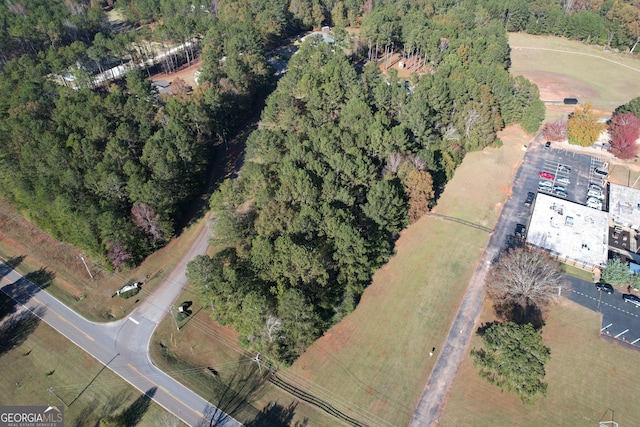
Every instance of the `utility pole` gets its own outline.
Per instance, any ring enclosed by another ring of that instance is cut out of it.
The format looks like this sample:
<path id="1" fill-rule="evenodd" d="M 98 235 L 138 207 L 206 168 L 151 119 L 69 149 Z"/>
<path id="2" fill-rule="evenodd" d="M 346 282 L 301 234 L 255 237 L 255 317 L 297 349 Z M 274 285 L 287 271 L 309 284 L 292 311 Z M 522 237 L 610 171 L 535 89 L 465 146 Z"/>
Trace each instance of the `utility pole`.
<path id="1" fill-rule="evenodd" d="M 83 255 L 84 254 L 80 254 L 79 256 L 81 259 L 91 279 L 93 279 L 93 276 L 87 264 Z"/>
<path id="2" fill-rule="evenodd" d="M 174 320 L 176 327 L 179 332 L 180 329 L 178 323 L 173 311 L 174 305 L 171 305 L 170 309 L 169 310 Z"/>
<path id="3" fill-rule="evenodd" d="M 53 387 L 49 387 L 48 391 L 54 395 L 64 406 L 68 408 L 68 406 L 57 394 L 54 390 Z"/>

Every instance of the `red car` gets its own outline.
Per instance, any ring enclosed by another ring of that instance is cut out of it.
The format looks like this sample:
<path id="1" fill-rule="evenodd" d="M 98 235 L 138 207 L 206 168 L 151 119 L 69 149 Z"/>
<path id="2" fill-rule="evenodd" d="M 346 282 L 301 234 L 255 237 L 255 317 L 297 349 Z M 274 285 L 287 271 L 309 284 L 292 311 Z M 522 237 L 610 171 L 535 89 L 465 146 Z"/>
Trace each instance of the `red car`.
<path id="1" fill-rule="evenodd" d="M 552 180 L 556 177 L 551 173 L 546 171 L 540 171 L 539 174 L 540 177 L 544 179 Z"/>

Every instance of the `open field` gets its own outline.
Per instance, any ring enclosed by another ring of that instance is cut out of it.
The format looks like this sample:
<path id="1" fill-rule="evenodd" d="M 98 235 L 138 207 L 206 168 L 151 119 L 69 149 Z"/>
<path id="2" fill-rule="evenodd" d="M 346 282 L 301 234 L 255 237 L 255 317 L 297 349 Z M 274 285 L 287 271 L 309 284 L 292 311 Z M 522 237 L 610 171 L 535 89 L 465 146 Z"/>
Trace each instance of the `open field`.
<path id="1" fill-rule="evenodd" d="M 612 421 L 612 412 L 620 426 L 637 426 L 640 419 L 640 407 L 637 394 L 640 375 L 638 368 L 638 352 L 604 340 L 598 336 L 601 325 L 601 316 L 563 298 L 561 303 L 551 309 L 543 334 L 544 343 L 551 348 L 551 359 L 547 366 L 548 396 L 540 398 L 532 405 L 523 405 L 517 397 L 499 390 L 479 377 L 471 359 L 467 357 L 460 368 L 439 424 L 444 427 L 453 426 L 541 426 L 597 426 L 598 421 Z M 495 320 L 488 304 L 483 313 L 483 322 Z M 481 341 L 478 336 L 474 336 L 470 348 L 481 346 Z"/>
<path id="2" fill-rule="evenodd" d="M 574 97 L 579 99 L 580 103 L 589 102 L 604 113 L 610 113 L 618 106 L 640 95 L 640 60 L 626 54 L 606 51 L 601 47 L 583 44 L 579 42 L 556 37 L 536 36 L 519 33 L 509 33 L 512 63 L 511 72 L 515 75 L 522 75 L 537 84 L 543 101 L 561 101 L 566 97 Z M 553 105 L 547 104 L 547 120 L 551 120 L 573 111 L 575 106 Z"/>
<path id="3" fill-rule="evenodd" d="M 51 386 L 55 392 L 70 407 L 64 408 L 65 426 L 96 426 L 102 417 L 109 415 L 116 415 L 128 410 L 128 425 L 135 425 L 134 421 L 139 420 L 138 426 L 154 426 L 159 421 L 173 418 L 159 406 L 149 400 L 119 377 L 47 325 L 32 317 L 21 325 L 21 330 L 30 334 L 20 341 L 19 345 L 12 349 L 6 349 L 3 344 L 0 354 L 0 372 L 2 372 L 2 387 L 0 387 L 0 402 L 4 405 L 61 405 L 60 401 L 48 390 Z M 0 294 L 0 304 L 4 307 L 9 304 L 7 296 Z"/>
<path id="4" fill-rule="evenodd" d="M 162 249 L 148 257 L 138 268 L 121 272 L 109 272 L 92 263 L 89 258 L 84 257 L 94 277 L 90 278 L 80 257 L 80 251 L 67 244 L 60 243 L 21 217 L 4 201 L 0 201 L 0 259 L 6 260 L 17 257 L 24 257 L 16 268 L 22 275 L 44 268 L 53 273 L 55 277 L 47 291 L 90 320 L 99 321 L 107 321 L 122 317 L 134 308 L 138 298 L 125 299 L 117 297 L 111 298 L 124 284 L 144 281 L 140 297 L 147 295 L 165 278 L 189 247 L 200 229 L 207 225 L 204 219 L 185 229 L 179 237 L 172 240 Z"/>

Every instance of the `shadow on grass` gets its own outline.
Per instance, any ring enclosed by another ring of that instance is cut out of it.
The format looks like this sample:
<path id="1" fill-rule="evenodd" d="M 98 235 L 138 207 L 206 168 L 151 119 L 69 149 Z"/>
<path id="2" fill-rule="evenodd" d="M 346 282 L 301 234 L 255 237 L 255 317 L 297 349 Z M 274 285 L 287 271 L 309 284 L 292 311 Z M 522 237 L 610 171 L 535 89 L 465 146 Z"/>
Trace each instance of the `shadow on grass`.
<path id="1" fill-rule="evenodd" d="M 75 427 L 94 427 L 99 425 L 101 419 L 108 419 L 109 416 L 116 411 L 129 399 L 130 395 L 129 393 L 116 392 L 110 394 L 106 400 L 100 400 L 95 397 L 91 400 L 83 407 L 75 418 L 73 425 Z"/>
<path id="2" fill-rule="evenodd" d="M 151 405 L 152 399 L 155 394 L 157 389 L 156 387 L 151 387 L 146 393 L 135 400 L 128 408 L 124 410 L 120 417 L 122 418 L 123 425 L 130 426 L 134 426 L 138 424 Z"/>
<path id="3" fill-rule="evenodd" d="M 0 335 L 2 338 L 0 341 L 0 355 L 1 355 L 21 345 L 37 327 L 40 321 L 40 317 L 44 312 L 45 308 L 39 308 L 33 311 L 24 311 L 9 315 L 8 317 L 4 318 L 0 327 Z"/>
<path id="4" fill-rule="evenodd" d="M 530 305 L 522 306 L 516 303 L 504 303 L 500 304 L 495 304 L 494 309 L 497 316 L 501 319 L 523 325 L 529 323 L 536 329 L 541 329 L 545 324 L 543 313 L 539 307 L 535 305 Z"/>
<path id="5" fill-rule="evenodd" d="M 10 297 L 3 292 L 0 292 L 0 326 L 4 319 L 4 318 L 15 312 L 16 308 L 16 302 Z"/>
<path id="6" fill-rule="evenodd" d="M 150 406 L 157 389 L 156 387 L 152 387 L 144 394 L 139 397 L 128 407 L 124 411 L 118 415 L 110 415 L 109 407 L 104 407 L 102 412 L 105 414 L 99 421 L 99 425 L 103 427 L 112 426 L 114 427 L 119 426 L 135 426 L 140 422 Z M 114 400 L 113 404 L 108 406 L 112 407 L 120 404 L 120 400 Z M 87 411 L 87 419 L 91 416 L 91 412 Z"/>
<path id="7" fill-rule="evenodd" d="M 249 422 L 245 423 L 245 427 L 260 427 L 264 426 L 281 427 L 286 427 L 290 426 L 299 427 L 306 427 L 309 421 L 306 419 L 301 422 L 296 422 L 292 425 L 293 418 L 297 404 L 293 402 L 285 407 L 275 402 L 272 402 L 266 406 L 255 419 Z"/>
<path id="8" fill-rule="evenodd" d="M 214 384 L 213 395 L 217 397 L 215 401 L 211 402 L 216 407 L 209 407 L 205 413 L 205 419 L 197 426 L 202 427 L 208 426 L 211 427 L 223 424 L 230 416 L 234 417 L 241 413 L 246 416 L 249 408 L 253 409 L 256 419 L 259 414 L 251 405 L 251 402 L 259 399 L 264 393 L 264 385 L 266 381 L 263 375 L 267 373 L 263 368 L 261 371 L 257 364 L 245 364 L 238 365 L 238 367 L 228 380 L 221 380 L 218 375 Z"/>

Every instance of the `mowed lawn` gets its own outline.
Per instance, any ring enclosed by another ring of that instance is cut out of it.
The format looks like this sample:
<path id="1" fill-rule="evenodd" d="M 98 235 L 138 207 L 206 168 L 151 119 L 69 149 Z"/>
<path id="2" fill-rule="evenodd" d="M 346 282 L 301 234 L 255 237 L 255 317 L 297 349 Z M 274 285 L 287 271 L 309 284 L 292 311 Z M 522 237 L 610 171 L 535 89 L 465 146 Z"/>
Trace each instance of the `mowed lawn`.
<path id="1" fill-rule="evenodd" d="M 442 346 L 465 291 L 489 238 L 489 233 L 458 223 L 425 217 L 404 231 L 397 243 L 395 256 L 376 273 L 356 310 L 321 338 L 285 373 L 305 378 L 310 386 L 326 400 L 350 411 L 350 415 L 370 425 L 407 425 L 436 359 L 428 354 L 434 346 L 438 352 Z M 500 149 L 490 148 L 467 155 L 446 188 L 434 211 L 441 215 L 453 216 L 490 228 L 494 225 L 509 191 L 514 174 L 523 156 L 521 145 L 529 142 L 529 137 L 518 127 L 511 127 L 501 135 L 506 144 Z"/>
<path id="2" fill-rule="evenodd" d="M 170 425 L 161 423 L 175 418 L 171 416 L 159 406 L 144 397 L 142 393 L 132 387 L 119 377 L 46 324 L 33 319 L 21 325 L 21 332 L 32 331 L 17 347 L 7 350 L 3 342 L 0 354 L 0 371 L 2 375 L 0 391 L 0 403 L 4 405 L 63 405 L 49 390 L 50 387 L 69 407 L 64 408 L 65 426 L 96 426 L 103 416 L 120 414 L 128 410 L 128 424 L 133 425 L 136 420 L 139 426 Z M 2 294 L 0 304 L 8 304 L 7 297 Z"/>
<path id="3" fill-rule="evenodd" d="M 598 337 L 601 324 L 601 316 L 568 300 L 564 300 L 553 308 L 543 329 L 543 339 L 551 351 L 551 359 L 546 368 L 547 396 L 540 398 L 531 405 L 524 405 L 513 395 L 504 393 L 479 377 L 471 359 L 467 356 L 460 369 L 438 426 L 444 427 L 455 426 L 521 426 L 597 426 L 599 421 L 616 421 L 621 426 L 640 426 L 640 405 L 638 401 L 640 374 L 638 367 L 640 353 L 615 343 L 608 342 Z M 485 322 L 493 320 L 491 309 L 486 307 L 483 317 Z M 479 347 L 482 341 L 475 335 L 470 348 Z"/>
<path id="4" fill-rule="evenodd" d="M 555 37 L 532 36 L 527 34 L 511 33 L 508 38 L 511 49 L 511 73 L 515 75 L 521 74 L 534 80 L 538 78 L 549 82 L 550 89 L 559 94 L 578 98 L 581 103 L 589 101 L 598 107 L 606 109 L 623 104 L 640 95 L 640 60 L 625 54 L 605 51 L 599 46 L 587 45 L 571 40 Z M 546 88 L 540 87 L 543 100 L 547 101 L 544 95 Z"/>
<path id="5" fill-rule="evenodd" d="M 515 75 L 523 75 L 538 85 L 543 101 L 561 101 L 566 97 L 577 97 L 581 103 L 589 101 L 599 110 L 610 112 L 620 105 L 640 95 L 640 60 L 623 53 L 606 52 L 601 46 L 586 45 L 579 42 L 556 37 L 539 36 L 517 33 L 509 33 L 512 63 L 511 72 Z M 575 106 L 548 106 L 547 119 L 553 119 L 560 115 L 572 112 Z"/>

